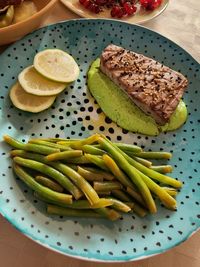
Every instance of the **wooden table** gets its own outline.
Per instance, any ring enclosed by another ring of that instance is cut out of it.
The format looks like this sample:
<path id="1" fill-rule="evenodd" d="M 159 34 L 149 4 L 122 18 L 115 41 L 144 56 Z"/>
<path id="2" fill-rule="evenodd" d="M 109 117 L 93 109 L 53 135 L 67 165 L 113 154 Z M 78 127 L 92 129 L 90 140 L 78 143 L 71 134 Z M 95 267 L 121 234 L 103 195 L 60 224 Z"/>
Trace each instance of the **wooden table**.
<path id="1" fill-rule="evenodd" d="M 0 217 L 0 266 L 3 267 L 77 267 L 91 267 L 95 265 L 97 267 L 109 266 L 111 267 L 117 265 L 123 267 L 191 267 L 200 267 L 200 231 L 193 235 L 189 240 L 177 247 L 163 254 L 148 259 L 135 262 L 112 264 L 95 263 L 73 259 L 48 250 L 28 239 L 14 229 L 4 218 Z M 190 53 L 200 62 L 200 1 L 192 0 L 178 0 L 180 1 L 171 0 L 170 4 L 166 11 L 159 17 L 145 24 L 145 26 L 159 32 L 183 47 Z M 44 23 L 47 24 L 67 19 L 78 18 L 76 15 L 65 9 L 63 5 L 58 3 L 52 14 Z"/>

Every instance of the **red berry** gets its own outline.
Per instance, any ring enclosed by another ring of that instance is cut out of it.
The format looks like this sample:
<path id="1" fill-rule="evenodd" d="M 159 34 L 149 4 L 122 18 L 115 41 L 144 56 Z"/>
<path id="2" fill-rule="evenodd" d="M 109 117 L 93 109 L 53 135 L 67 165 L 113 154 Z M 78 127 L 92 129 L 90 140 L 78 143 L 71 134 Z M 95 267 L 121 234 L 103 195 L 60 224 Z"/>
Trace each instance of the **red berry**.
<path id="1" fill-rule="evenodd" d="M 112 17 L 116 17 L 121 18 L 125 13 L 124 12 L 124 8 L 118 5 L 114 5 L 111 10 L 111 15 Z"/>
<path id="2" fill-rule="evenodd" d="M 153 0 L 140 0 L 140 3 L 142 7 L 147 8 L 148 6 L 152 1 Z"/>
<path id="3" fill-rule="evenodd" d="M 134 5 L 132 5 L 133 12 L 134 14 L 137 10 L 137 7 Z"/>
<path id="4" fill-rule="evenodd" d="M 127 15 L 131 15 L 135 13 L 137 9 L 136 6 L 130 4 L 130 2 L 126 2 L 126 4 L 125 2 L 123 6 L 125 10 L 125 12 Z"/>
<path id="5" fill-rule="evenodd" d="M 157 8 L 161 5 L 162 1 L 163 0 L 152 0 L 152 2 L 150 6 L 150 9 L 153 10 Z"/>
<path id="6" fill-rule="evenodd" d="M 125 2 L 126 3 L 128 4 L 127 0 L 120 0 L 120 5 L 123 6 L 124 6 Z"/>
<path id="7" fill-rule="evenodd" d="M 153 10 L 157 8 L 161 5 L 162 1 L 163 0 L 140 0 L 140 2 L 141 6 L 147 9 L 148 10 Z"/>
<path id="8" fill-rule="evenodd" d="M 91 6 L 91 1 L 89 0 L 85 0 L 83 3 L 83 4 L 85 8 L 89 8 L 90 4 Z"/>
<path id="9" fill-rule="evenodd" d="M 103 6 L 104 5 L 107 3 L 107 0 L 96 0 L 93 2 L 97 5 Z"/>
<path id="10" fill-rule="evenodd" d="M 124 9 L 123 8 L 119 8 L 119 11 L 117 13 L 117 17 L 120 18 L 124 15 Z"/>
<path id="11" fill-rule="evenodd" d="M 130 10 L 128 15 L 132 15 L 136 12 L 137 8 L 135 6 L 131 6 Z"/>
<path id="12" fill-rule="evenodd" d="M 101 12 L 101 8 L 97 5 L 95 7 L 95 13 L 97 14 Z"/>
<path id="13" fill-rule="evenodd" d="M 112 17 L 116 17 L 119 11 L 120 7 L 118 5 L 114 5 L 111 10 L 111 15 Z"/>
<path id="14" fill-rule="evenodd" d="M 131 2 L 127 2 L 123 4 L 124 11 L 124 15 L 129 15 L 129 16 L 134 14 L 136 12 L 137 8 L 135 5 L 131 4 L 129 3 Z"/>
<path id="15" fill-rule="evenodd" d="M 93 3 L 91 3 L 89 7 L 89 10 L 93 12 L 95 12 L 95 7 L 97 6 Z"/>
<path id="16" fill-rule="evenodd" d="M 126 2 L 123 4 L 123 7 L 125 11 L 125 13 L 129 15 L 131 12 L 131 7 L 130 3 Z"/>
<path id="17" fill-rule="evenodd" d="M 114 6 L 116 1 L 114 0 L 106 0 L 105 6 L 108 8 L 112 8 Z"/>
<path id="18" fill-rule="evenodd" d="M 111 10 L 111 16 L 120 18 L 127 15 L 133 15 L 136 11 L 137 7 L 136 9 L 135 3 L 139 2 L 140 1 L 141 5 L 142 6 L 147 9 L 152 9 L 156 8 L 160 1 L 161 3 L 162 1 L 163 0 L 83 0 L 79 0 L 80 5 L 81 4 L 92 12 L 97 13 L 101 12 L 103 9 L 110 8 Z"/>

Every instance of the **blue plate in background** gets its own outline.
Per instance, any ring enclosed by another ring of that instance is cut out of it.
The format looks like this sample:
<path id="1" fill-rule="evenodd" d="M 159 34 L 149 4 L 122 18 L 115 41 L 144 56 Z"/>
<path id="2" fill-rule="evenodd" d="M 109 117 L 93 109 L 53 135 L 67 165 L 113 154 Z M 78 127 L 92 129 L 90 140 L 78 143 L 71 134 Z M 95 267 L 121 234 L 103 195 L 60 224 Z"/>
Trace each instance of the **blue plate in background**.
<path id="1" fill-rule="evenodd" d="M 34 198 L 32 191 L 13 175 L 9 155 L 10 147 L 1 141 L 0 204 L 0 213 L 20 231 L 37 242 L 41 244 L 64 254 L 89 260 L 106 261 L 121 261 L 136 260 L 161 253 L 181 243 L 200 227 L 200 162 L 198 157 L 200 153 L 199 139 L 200 133 L 200 110 L 199 106 L 200 92 L 199 64 L 184 50 L 166 38 L 154 32 L 140 26 L 132 25 L 122 22 L 109 20 L 92 20 L 83 19 L 68 21 L 43 28 L 31 34 L 9 47 L 0 57 L 0 135 L 1 139 L 4 134 L 8 134 L 23 141 L 36 137 L 60 137 L 81 138 L 100 131 L 115 141 L 120 141 L 139 145 L 147 149 L 172 151 L 174 156 L 170 162 L 174 167 L 173 176 L 178 178 L 185 183 L 177 198 L 178 209 L 175 213 L 159 206 L 157 215 L 150 215 L 142 219 L 134 215 L 124 215 L 122 219 L 114 223 L 103 220 L 66 218 L 49 216 L 46 213 L 44 204 Z M 161 134 L 157 137 L 150 137 L 125 131 L 105 118 L 104 114 L 99 110 L 97 104 L 88 92 L 86 85 L 86 73 L 91 62 L 99 56 L 104 47 L 111 42 L 136 52 L 145 54 L 182 73 L 188 77 L 189 87 L 183 98 L 188 108 L 189 115 L 186 124 L 175 132 Z M 51 108 L 39 114 L 32 114 L 21 111 L 12 106 L 8 95 L 10 86 L 15 82 L 20 71 L 32 63 L 36 53 L 47 48 L 59 48 L 71 53 L 78 63 L 81 71 L 79 79 L 59 96 Z"/>

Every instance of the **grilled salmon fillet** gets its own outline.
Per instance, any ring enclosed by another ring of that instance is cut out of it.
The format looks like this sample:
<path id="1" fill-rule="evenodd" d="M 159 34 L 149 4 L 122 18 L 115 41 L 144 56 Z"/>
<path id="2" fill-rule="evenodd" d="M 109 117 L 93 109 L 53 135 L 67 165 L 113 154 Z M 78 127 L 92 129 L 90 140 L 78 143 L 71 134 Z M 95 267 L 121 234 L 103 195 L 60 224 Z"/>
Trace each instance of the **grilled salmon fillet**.
<path id="1" fill-rule="evenodd" d="M 163 125 L 168 122 L 171 116 L 175 110 L 188 84 L 187 80 L 183 75 L 156 61 L 141 54 L 136 53 L 110 43 L 103 51 L 100 58 L 100 69 L 105 74 L 126 93 L 135 104 L 148 115 L 152 116 L 159 125 Z"/>

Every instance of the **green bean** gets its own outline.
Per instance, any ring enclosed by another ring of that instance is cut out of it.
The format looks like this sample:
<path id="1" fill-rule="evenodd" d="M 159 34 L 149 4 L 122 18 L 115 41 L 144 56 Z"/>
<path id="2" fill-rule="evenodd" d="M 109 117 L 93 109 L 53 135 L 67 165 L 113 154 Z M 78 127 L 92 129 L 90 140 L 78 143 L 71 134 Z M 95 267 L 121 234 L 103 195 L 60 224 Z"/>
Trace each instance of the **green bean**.
<path id="1" fill-rule="evenodd" d="M 78 167 L 77 172 L 82 176 L 88 181 L 103 181 L 103 177 L 102 175 L 98 173 L 94 173 L 79 166 Z"/>
<path id="2" fill-rule="evenodd" d="M 119 148 L 126 153 L 138 153 L 142 152 L 142 148 L 138 146 L 129 144 L 121 143 L 114 143 L 116 142 L 112 143 L 117 146 Z M 99 144 L 95 145 L 97 144 L 93 145 L 94 146 L 98 148 L 102 148 L 101 147 Z"/>
<path id="3" fill-rule="evenodd" d="M 162 187 L 169 195 L 174 197 L 175 196 L 177 195 L 177 190 L 173 188 L 167 187 Z"/>
<path id="4" fill-rule="evenodd" d="M 106 140 L 109 144 L 114 146 L 114 147 L 129 163 L 130 164 L 138 171 L 138 170 L 151 178 L 160 182 L 163 183 L 170 185 L 174 187 L 179 188 L 182 186 L 182 182 L 173 178 L 170 177 L 157 172 L 143 165 L 136 161 L 114 145 L 107 139 L 102 135 L 102 139 Z"/>
<path id="5" fill-rule="evenodd" d="M 39 140 L 44 141 L 45 141 L 53 143 L 56 143 L 62 141 L 69 141 L 73 140 L 73 141 L 78 139 L 73 139 L 59 138 L 32 138 L 34 139 L 30 139 L 30 141 L 34 140 L 38 141 L 36 140 L 41 141 Z"/>
<path id="6" fill-rule="evenodd" d="M 47 161 L 54 161 L 65 160 L 73 158 L 79 157 L 83 155 L 83 152 L 80 150 L 70 150 L 72 151 L 67 151 L 55 153 L 50 154 L 46 156 Z"/>
<path id="7" fill-rule="evenodd" d="M 91 205 L 88 200 L 80 200 L 74 201 L 70 204 L 64 204 L 61 202 L 49 199 L 48 197 L 43 197 L 39 194 L 36 192 L 34 192 L 34 196 L 43 201 L 47 203 L 55 204 L 55 205 L 68 208 L 77 209 L 95 209 L 110 206 L 113 204 L 112 200 L 105 198 L 100 198 L 98 203 Z"/>
<path id="8" fill-rule="evenodd" d="M 96 164 L 95 165 L 104 170 L 109 171 L 109 170 L 105 164 L 102 158 L 102 157 L 96 155 L 86 154 L 85 153 L 85 157 L 90 161 L 90 163 Z"/>
<path id="9" fill-rule="evenodd" d="M 152 162 L 149 161 L 145 159 L 138 157 L 133 157 L 136 161 L 149 168 L 150 167 L 152 166 Z M 128 152 L 127 154 L 129 155 Z"/>
<path id="10" fill-rule="evenodd" d="M 150 168 L 148 168 L 145 166 L 136 161 L 132 158 L 127 155 L 121 151 L 122 155 L 125 157 L 128 162 L 138 170 L 151 178 L 159 182 L 167 184 L 172 186 L 176 188 L 180 188 L 182 186 L 182 182 L 173 178 L 170 177 L 157 172 Z"/>
<path id="11" fill-rule="evenodd" d="M 70 163 L 63 163 L 66 165 L 76 171 L 78 170 L 78 166 L 74 164 Z"/>
<path id="12" fill-rule="evenodd" d="M 92 173 L 100 175 L 104 178 L 102 179 L 108 180 L 110 181 L 115 179 L 114 175 L 109 172 L 101 170 L 102 169 L 98 169 L 94 167 L 90 167 L 84 166 L 84 169 Z"/>
<path id="13" fill-rule="evenodd" d="M 133 189 L 129 187 L 126 188 L 126 189 L 129 195 L 132 197 L 139 203 L 143 206 L 145 207 L 146 205 L 143 199 L 139 193 Z"/>
<path id="14" fill-rule="evenodd" d="M 100 196 L 107 196 L 111 195 L 111 191 L 99 191 L 96 193 Z"/>
<path id="15" fill-rule="evenodd" d="M 112 201 L 110 202 L 114 203 L 112 204 L 112 208 L 113 208 L 119 211 L 127 213 L 128 212 L 132 209 L 127 205 L 121 201 L 114 198 L 109 198 L 111 197 L 107 198 Z"/>
<path id="16" fill-rule="evenodd" d="M 74 144 L 75 141 L 80 141 L 85 139 L 70 139 L 72 138 L 68 139 L 64 139 L 60 138 L 60 140 L 58 137 L 57 142 L 57 144 L 65 145 L 66 146 L 70 146 L 70 144 Z M 55 141 L 57 140 L 52 140 Z"/>
<path id="17" fill-rule="evenodd" d="M 82 150 L 86 153 L 94 155 L 102 155 L 106 153 L 105 151 L 94 146 L 90 145 L 84 145 L 83 147 L 82 145 Z"/>
<path id="18" fill-rule="evenodd" d="M 68 179 L 69 177 L 76 185 L 85 195 L 91 204 L 94 204 L 99 201 L 99 198 L 97 194 L 90 184 L 80 175 L 74 170 L 64 164 L 55 162 L 50 163 L 51 167 L 43 163 L 38 162 L 34 160 L 31 160 L 18 157 L 14 157 L 14 161 L 23 166 L 33 169 L 37 170 L 48 175 L 52 177 L 59 182 L 62 186 L 66 188 L 66 182 L 69 189 L 67 189 L 71 192 L 69 187 L 69 183 L 68 182 L 73 185 Z M 37 160 L 43 160 L 43 158 L 37 156 Z M 46 162 L 45 158 L 43 162 Z M 33 156 L 35 155 L 31 155 L 29 156 Z"/>
<path id="19" fill-rule="evenodd" d="M 41 184 L 53 190 L 53 191 L 60 192 L 62 193 L 64 190 L 64 189 L 61 185 L 50 179 L 46 177 L 39 175 L 38 174 L 35 178 L 36 181 Z"/>
<path id="20" fill-rule="evenodd" d="M 126 151 L 138 153 L 142 151 L 142 148 L 138 146 L 129 144 L 119 143 L 112 143 L 115 145 L 120 149 L 124 151 Z"/>
<path id="21" fill-rule="evenodd" d="M 72 196 L 68 194 L 59 193 L 52 190 L 46 187 L 41 185 L 35 181 L 33 177 L 26 172 L 25 170 L 15 163 L 13 167 L 14 171 L 18 177 L 32 189 L 40 194 L 41 196 L 46 197 L 47 197 L 52 200 L 58 201 L 64 204 L 67 204 L 72 203 Z"/>
<path id="22" fill-rule="evenodd" d="M 61 207 L 54 205 L 48 205 L 47 208 L 47 213 L 54 215 L 66 216 L 71 217 L 75 217 L 92 218 L 105 218 L 105 216 L 103 214 L 97 213 L 94 211 L 89 209 L 87 210 L 80 210 L 68 208 Z"/>
<path id="23" fill-rule="evenodd" d="M 110 182 L 94 182 L 93 185 L 94 190 L 97 191 L 98 194 L 98 191 L 107 191 L 105 190 L 110 191 L 120 189 L 122 189 L 122 187 L 121 183 L 113 181 L 108 181 Z"/>
<path id="24" fill-rule="evenodd" d="M 85 155 L 82 156 L 74 158 L 69 158 L 64 160 L 64 162 L 74 164 L 90 164 L 91 162 L 91 161 L 87 159 Z"/>
<path id="25" fill-rule="evenodd" d="M 26 152 L 22 150 L 13 150 L 11 153 L 12 156 L 20 156 L 22 158 L 16 157 L 14 159 L 14 160 L 18 159 L 21 163 L 20 165 L 26 164 L 28 165 L 24 167 L 26 167 L 40 171 L 42 173 L 47 175 L 51 177 L 72 194 L 75 198 L 75 199 L 79 199 L 82 195 L 82 193 L 69 179 L 69 178 L 64 175 L 50 166 L 43 164 L 47 162 L 46 161 L 44 156 L 38 154 L 30 153 Z M 34 160 L 34 164 L 35 162 L 37 163 L 32 165 L 32 161 L 28 160 L 29 159 Z M 55 163 L 50 163 L 51 166 Z"/>
<path id="26" fill-rule="evenodd" d="M 70 142 L 70 147 L 74 148 L 75 149 L 83 149 L 81 148 L 85 145 L 89 145 L 97 141 L 97 140 L 99 136 L 98 134 L 93 134 L 95 135 L 92 135 L 87 138 L 80 140 Z M 63 141 L 57 143 L 64 145 L 66 144 L 66 141 L 61 142 Z"/>
<path id="27" fill-rule="evenodd" d="M 151 213 L 155 213 L 157 211 L 156 206 L 149 189 L 145 183 L 141 178 L 139 173 L 138 170 L 131 165 L 129 163 L 121 153 L 120 154 L 121 150 L 116 149 L 116 146 L 114 145 L 106 139 L 101 137 L 99 137 L 98 141 L 101 146 L 102 144 L 103 149 L 105 149 L 114 159 L 122 170 L 130 177 L 133 182 L 137 187 L 141 193 L 149 210 Z"/>
<path id="28" fill-rule="evenodd" d="M 112 195 L 122 201 L 127 202 L 132 202 L 132 198 L 123 191 L 121 190 L 112 190 L 111 193 Z"/>
<path id="29" fill-rule="evenodd" d="M 133 199 L 128 195 L 123 192 L 124 191 L 118 190 L 113 190 L 112 193 L 113 195 L 122 201 L 132 203 L 132 204 L 134 207 L 132 209 L 138 216 L 143 217 L 147 214 L 147 213 L 146 209 L 145 209 L 138 204 L 136 203 L 138 202 L 133 201 Z"/>
<path id="30" fill-rule="evenodd" d="M 139 173 L 141 177 L 144 181 L 145 183 L 152 192 L 156 194 L 165 206 L 170 209 L 176 209 L 176 200 L 172 197 L 164 190 L 158 185 L 153 181 L 146 175 L 142 172 L 139 171 Z M 144 168 L 148 170 L 148 168 L 137 162 L 128 156 L 123 152 L 121 152 L 124 157 L 128 159 L 129 157 L 129 162 L 133 162 L 133 166 L 138 169 Z M 138 165 L 142 167 L 141 168 L 137 168 Z M 176 180 L 169 177 L 172 180 L 176 181 Z M 151 170 L 149 171 L 153 171 L 153 172 L 155 171 Z"/>
<path id="31" fill-rule="evenodd" d="M 31 140 L 26 144 L 16 140 L 8 135 L 4 135 L 4 140 L 13 147 L 22 150 L 14 150 L 10 153 L 13 158 L 16 173 L 20 173 L 22 177 L 27 184 L 31 184 L 31 188 L 36 191 L 38 197 L 46 202 L 70 210 L 83 209 L 87 210 L 92 209 L 96 215 L 113 220 L 119 219 L 120 215 L 115 209 L 124 212 L 133 211 L 140 216 L 145 216 L 147 212 L 146 208 L 152 213 L 158 211 L 153 198 L 158 197 L 165 206 L 170 209 L 176 209 L 176 202 L 175 197 L 177 193 L 176 188 L 181 188 L 182 182 L 165 174 L 172 171 L 172 166 L 168 165 L 152 166 L 152 162 L 147 159 L 170 159 L 172 154 L 168 152 L 145 152 L 138 146 L 119 143 L 113 143 L 104 136 L 100 134 L 95 134 L 84 139 L 76 139 L 70 140 L 63 138 L 43 138 Z M 22 168 L 24 167 L 38 171 L 38 175 L 34 178 Z M 86 199 L 79 200 L 72 203 L 72 195 L 77 199 L 84 195 Z M 98 197 L 103 194 L 110 194 L 106 199 Z M 66 196 L 69 196 L 71 203 L 67 204 Z M 65 189 L 73 195 L 62 193 Z M 51 191 L 60 195 L 52 197 Z M 79 164 L 87 164 L 83 167 L 78 166 Z M 58 162 L 62 159 L 65 163 Z M 40 173 L 48 175 L 44 177 Z M 36 153 L 30 153 L 25 151 L 30 151 Z M 61 195 L 65 196 L 63 201 Z M 31 183 L 33 179 L 35 184 Z M 117 197 L 117 200 L 111 196 Z M 93 186 L 89 182 L 93 182 Z"/>
<path id="32" fill-rule="evenodd" d="M 132 202 L 134 206 L 132 209 L 134 213 L 136 213 L 138 216 L 143 217 L 147 215 L 147 210 L 142 207 L 138 204 L 136 202 L 132 201 Z"/>
<path id="33" fill-rule="evenodd" d="M 86 209 L 86 208 L 93 209 L 103 208 L 104 207 L 111 206 L 113 201 L 109 199 L 104 198 L 100 198 L 98 202 L 92 205 L 88 202 L 90 201 L 84 200 L 78 200 L 74 202 L 71 204 L 69 204 L 73 206 L 73 208 Z"/>
<path id="34" fill-rule="evenodd" d="M 96 192 L 90 184 L 77 172 L 71 168 L 64 164 L 55 162 L 57 163 L 52 163 L 52 166 L 61 172 L 72 180 L 75 184 L 85 195 L 88 200 L 91 204 L 91 205 L 97 203 L 99 200 L 99 198 Z"/>
<path id="35" fill-rule="evenodd" d="M 142 152 L 142 148 L 138 146 L 129 144 L 121 143 L 113 143 L 123 151 L 126 152 L 138 153 Z M 59 144 L 63 144 L 64 145 L 68 144 L 72 144 L 77 141 L 82 141 L 80 142 L 84 141 L 80 139 L 70 139 L 66 140 L 62 139 L 64 140 L 59 140 Z M 91 144 L 97 141 L 96 138 L 98 138 L 98 134 L 97 135 L 94 139 L 90 139 L 90 144 Z M 98 144 L 94 144 L 93 147 L 100 148 L 100 146 Z M 91 153 L 90 153 L 88 154 L 93 154 Z M 85 144 L 85 141 L 84 142 Z"/>
<path id="36" fill-rule="evenodd" d="M 63 138 L 49 138 L 54 141 L 54 140 L 58 142 L 56 143 L 63 141 L 67 143 L 67 142 L 70 143 L 75 141 L 79 141 L 83 139 L 78 138 L 80 139 L 74 138 L 67 138 L 69 139 Z"/>
<path id="37" fill-rule="evenodd" d="M 145 174 L 141 173 L 141 177 L 151 191 L 158 196 L 161 201 L 167 208 L 175 210 L 176 208 L 176 200 L 171 196 L 161 187 L 152 180 L 147 176 Z"/>
<path id="38" fill-rule="evenodd" d="M 61 145 L 51 142 L 50 140 L 49 142 L 47 138 L 45 142 L 45 140 L 35 139 L 30 139 L 28 143 L 36 144 L 41 145 L 42 145 L 55 148 L 62 150 L 60 151 L 64 151 L 73 150 L 68 146 Z"/>
<path id="39" fill-rule="evenodd" d="M 6 142 L 12 146 L 13 147 L 18 149 L 22 149 L 22 150 L 35 152 L 41 154 L 47 155 L 51 153 L 59 152 L 61 150 L 54 148 L 48 147 L 43 145 L 31 144 L 25 144 L 16 140 L 13 138 L 7 135 L 5 135 L 4 138 L 5 142 Z"/>
<path id="40" fill-rule="evenodd" d="M 113 174 L 117 180 L 119 180 L 123 186 L 124 185 L 126 187 L 128 186 L 132 188 L 134 187 L 132 183 L 126 175 L 122 172 L 113 159 L 109 156 L 105 154 L 104 156 L 103 154 L 103 160 L 105 164 Z"/>
<path id="41" fill-rule="evenodd" d="M 139 152 L 141 153 L 137 153 L 134 155 L 141 158 L 150 159 L 170 159 L 172 156 L 172 154 L 168 152 Z"/>
<path id="42" fill-rule="evenodd" d="M 129 206 L 132 211 L 134 207 L 134 203 L 132 202 L 123 202 L 128 206 Z"/>
<path id="43" fill-rule="evenodd" d="M 100 208 L 95 210 L 96 212 L 102 216 L 107 218 L 112 221 L 114 221 L 120 218 L 121 216 L 118 212 L 112 209 L 108 208 L 104 207 L 106 208 Z"/>
<path id="44" fill-rule="evenodd" d="M 150 168 L 153 170 L 163 174 L 170 173 L 171 173 L 173 169 L 171 165 L 161 165 L 159 166 L 151 166 Z"/>

